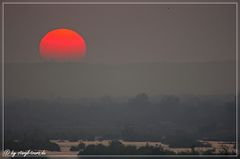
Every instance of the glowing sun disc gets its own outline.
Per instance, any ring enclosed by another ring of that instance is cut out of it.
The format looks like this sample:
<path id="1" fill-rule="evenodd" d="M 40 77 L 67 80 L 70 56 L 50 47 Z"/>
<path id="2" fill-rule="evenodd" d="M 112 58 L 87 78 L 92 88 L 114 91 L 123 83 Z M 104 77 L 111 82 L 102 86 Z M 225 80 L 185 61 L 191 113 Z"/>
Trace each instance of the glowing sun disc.
<path id="1" fill-rule="evenodd" d="M 77 60 L 82 58 L 86 53 L 86 43 L 84 39 L 80 34 L 75 31 L 69 29 L 61 28 L 62 29 L 57 29 L 50 31 L 41 39 L 39 47 L 41 57 L 44 59 L 51 60 L 61 60 L 59 61 L 66 60 Z"/>

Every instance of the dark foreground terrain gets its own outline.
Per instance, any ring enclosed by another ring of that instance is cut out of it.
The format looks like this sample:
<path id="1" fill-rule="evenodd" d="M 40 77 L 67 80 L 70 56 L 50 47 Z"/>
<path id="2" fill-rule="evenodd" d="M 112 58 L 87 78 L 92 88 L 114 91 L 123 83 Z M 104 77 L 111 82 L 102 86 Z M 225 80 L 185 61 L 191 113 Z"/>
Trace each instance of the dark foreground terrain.
<path id="1" fill-rule="evenodd" d="M 157 141 L 168 145 L 172 147 L 199 147 L 203 145 L 198 140 L 209 140 L 235 142 L 235 116 L 236 112 L 234 96 L 174 96 L 170 95 L 151 97 L 144 93 L 142 93 L 130 98 L 113 98 L 108 96 L 100 98 L 89 99 L 85 98 L 77 99 L 63 99 L 57 98 L 53 100 L 49 100 L 7 99 L 5 107 L 5 134 L 6 148 L 19 147 L 13 141 L 22 142 L 20 148 L 24 145 L 27 150 L 28 147 L 39 149 L 41 146 L 50 150 L 59 150 L 57 146 L 50 142 L 50 139 L 77 141 L 75 140 L 115 140 L 138 141 Z"/>

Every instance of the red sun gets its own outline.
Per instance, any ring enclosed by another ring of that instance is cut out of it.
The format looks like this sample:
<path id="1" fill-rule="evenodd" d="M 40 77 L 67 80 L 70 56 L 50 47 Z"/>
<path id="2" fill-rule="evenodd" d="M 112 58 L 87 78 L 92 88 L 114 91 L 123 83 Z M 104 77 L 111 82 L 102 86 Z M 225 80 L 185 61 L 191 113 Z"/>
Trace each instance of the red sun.
<path id="1" fill-rule="evenodd" d="M 40 53 L 41 57 L 48 60 L 55 60 L 59 61 L 70 60 L 77 60 L 82 58 L 86 53 L 86 44 L 84 39 L 80 34 L 75 31 L 68 29 L 63 28 L 59 29 L 56 29 L 49 32 L 41 39 L 40 46 L 39 45 Z"/>

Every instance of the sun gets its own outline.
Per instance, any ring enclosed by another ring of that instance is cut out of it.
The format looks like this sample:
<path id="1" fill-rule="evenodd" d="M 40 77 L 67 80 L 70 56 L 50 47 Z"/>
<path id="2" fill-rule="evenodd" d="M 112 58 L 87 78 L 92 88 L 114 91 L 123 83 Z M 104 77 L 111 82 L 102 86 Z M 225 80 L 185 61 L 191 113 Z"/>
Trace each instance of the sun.
<path id="1" fill-rule="evenodd" d="M 86 43 L 83 37 L 77 32 L 73 30 L 64 28 L 59 28 L 61 29 L 57 29 L 47 32 L 41 40 L 39 46 L 40 55 L 43 59 L 50 60 L 60 61 L 71 60 L 78 60 L 85 56 L 87 48 L 86 47 Z"/>

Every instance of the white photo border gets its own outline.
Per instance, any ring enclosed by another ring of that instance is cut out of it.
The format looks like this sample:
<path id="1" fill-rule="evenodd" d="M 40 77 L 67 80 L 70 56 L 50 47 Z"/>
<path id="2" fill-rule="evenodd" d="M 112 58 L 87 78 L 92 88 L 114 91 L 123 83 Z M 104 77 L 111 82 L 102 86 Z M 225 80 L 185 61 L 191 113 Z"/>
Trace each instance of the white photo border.
<path id="1" fill-rule="evenodd" d="M 70 4 L 79 5 L 129 5 L 161 5 L 165 4 L 170 5 L 206 5 L 235 5 L 236 19 L 236 26 L 235 30 L 236 34 L 235 38 L 236 46 L 235 50 L 236 52 L 236 93 L 235 91 L 236 99 L 236 154 L 234 155 L 77 155 L 79 157 L 133 157 L 237 157 L 238 155 L 238 146 L 239 148 L 238 141 L 238 106 L 239 102 L 238 97 L 239 90 L 238 89 L 238 2 L 3 2 L 1 3 L 2 11 L 2 61 L 2 156 L 3 158 L 4 146 L 4 109 L 5 103 L 4 98 L 5 100 L 4 92 L 5 94 L 4 83 L 4 78 L 5 72 L 4 65 L 5 67 L 4 60 L 4 23 L 5 13 L 4 9 L 5 5 L 35 5 L 42 5 L 40 4 L 47 5 L 66 5 Z M 47 155 L 43 157 L 76 157 L 76 155 L 75 155 Z"/>

